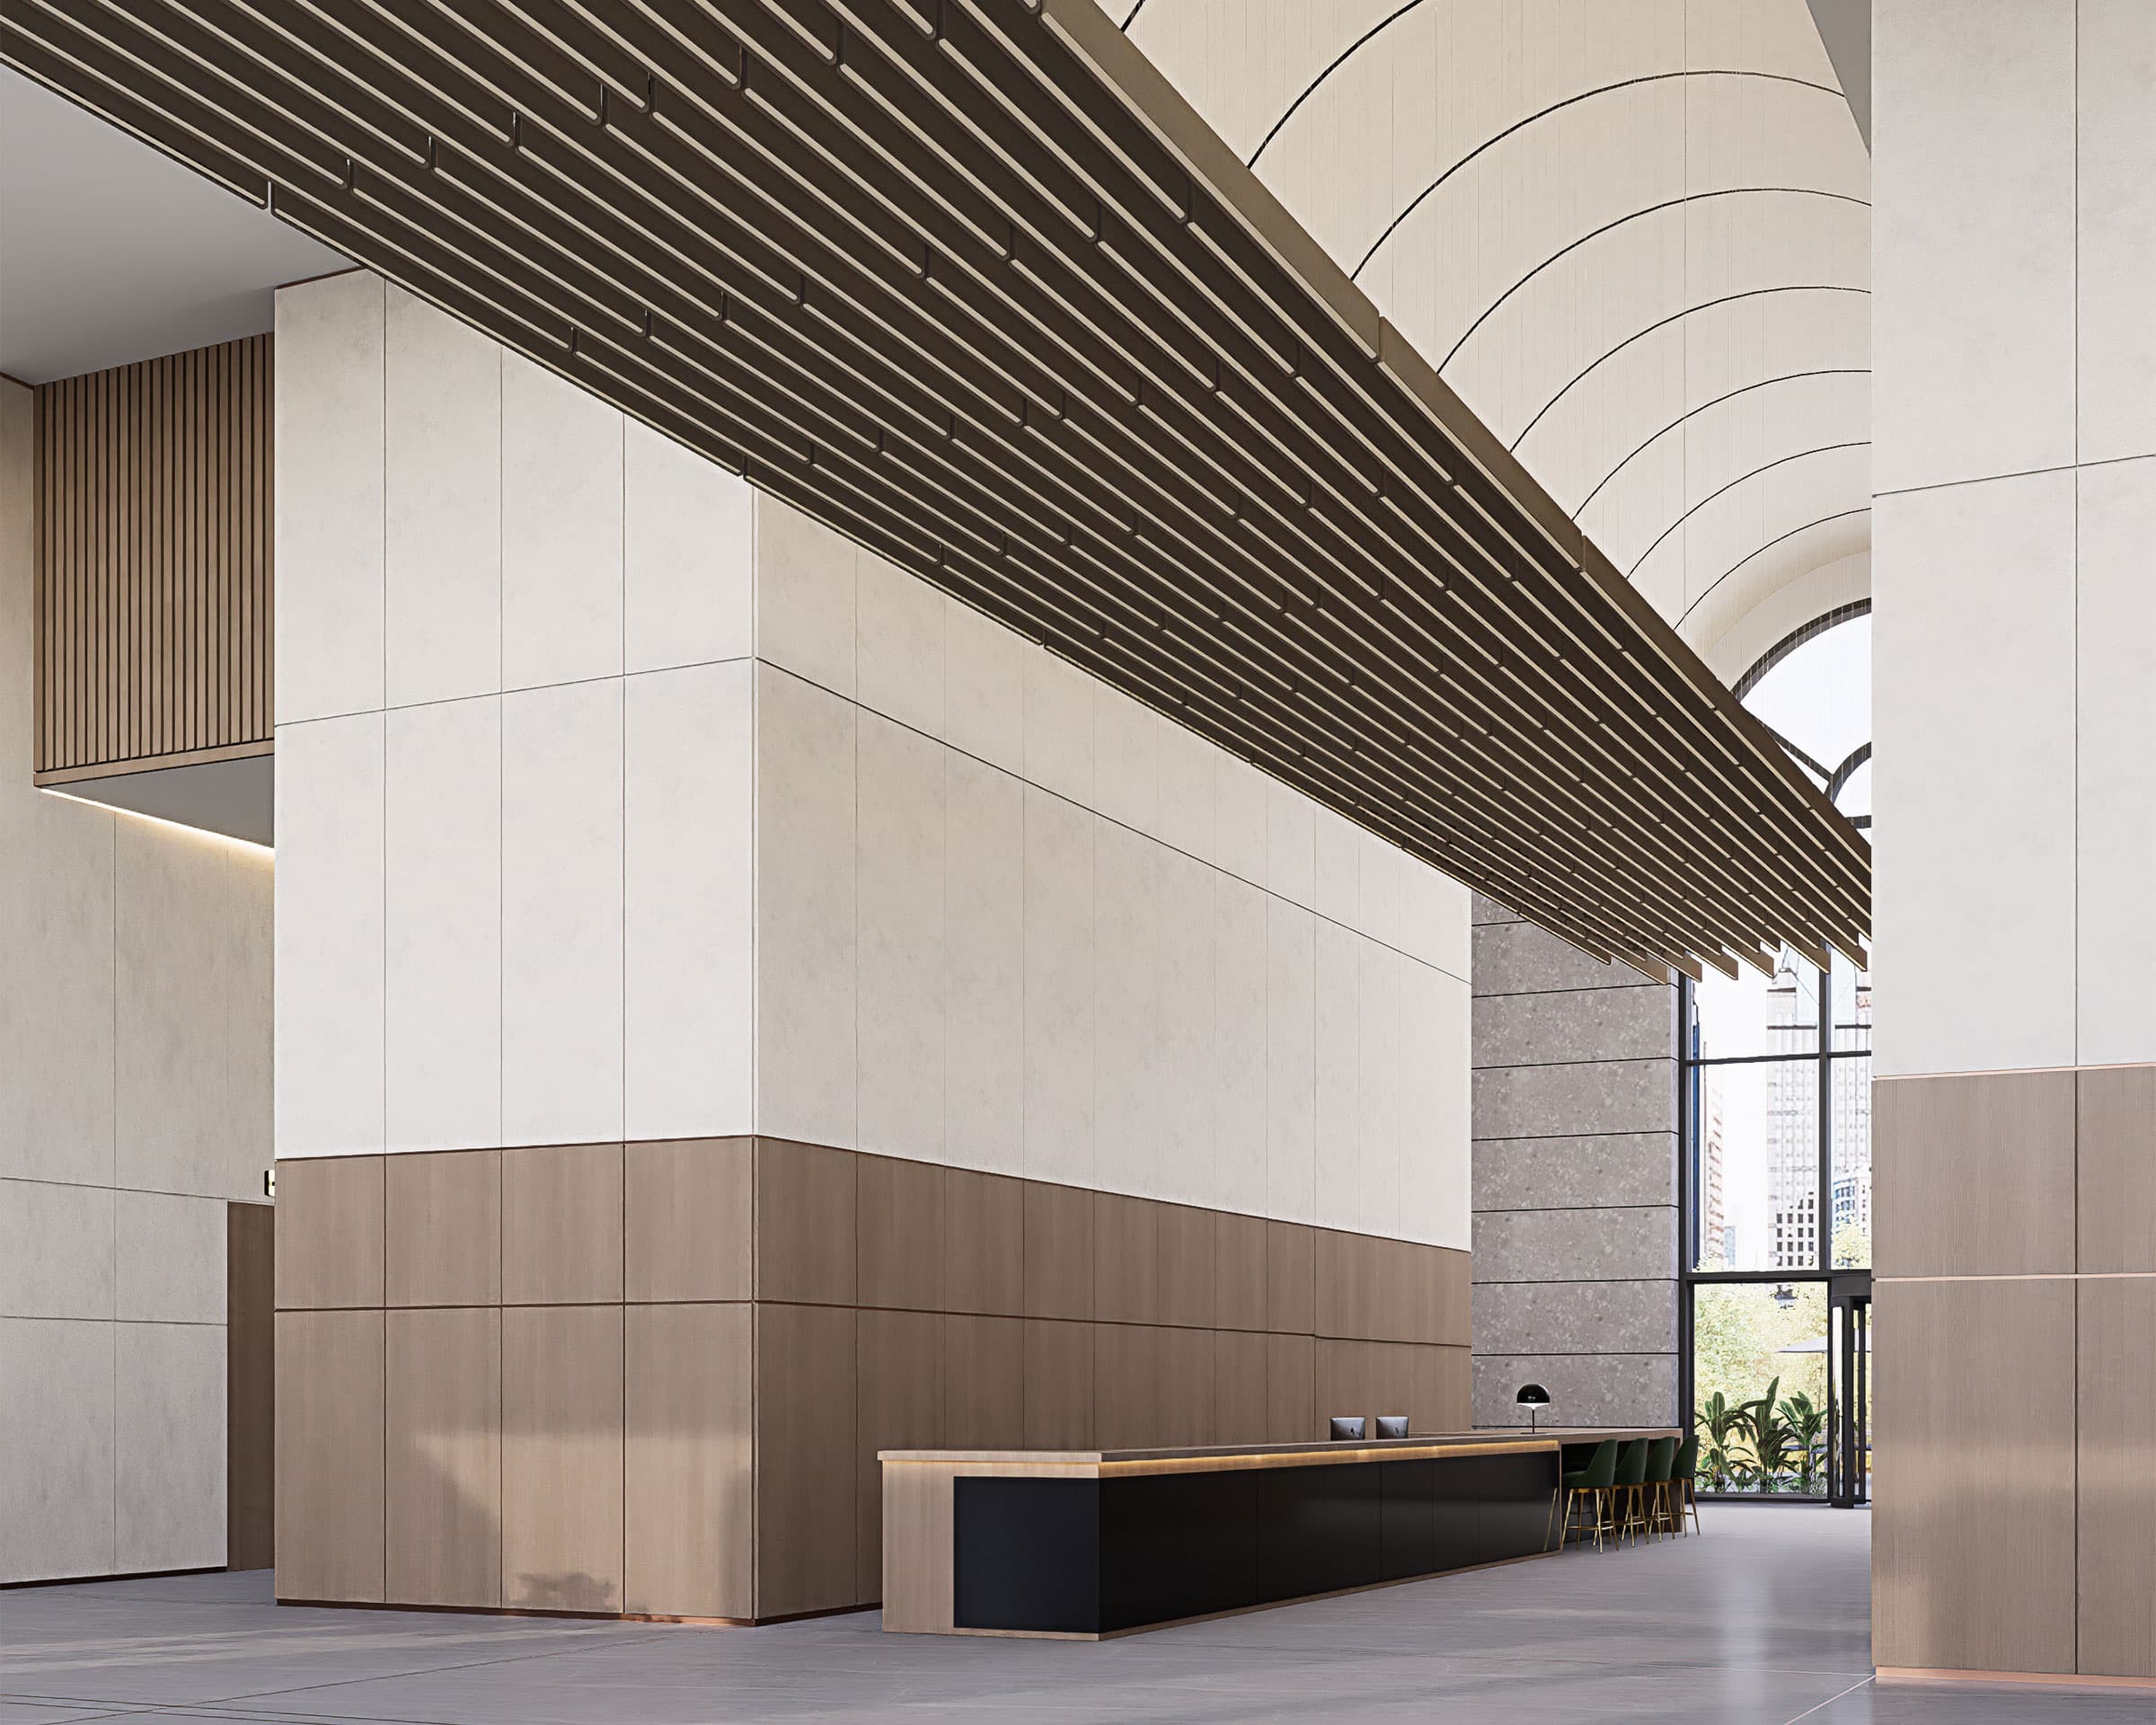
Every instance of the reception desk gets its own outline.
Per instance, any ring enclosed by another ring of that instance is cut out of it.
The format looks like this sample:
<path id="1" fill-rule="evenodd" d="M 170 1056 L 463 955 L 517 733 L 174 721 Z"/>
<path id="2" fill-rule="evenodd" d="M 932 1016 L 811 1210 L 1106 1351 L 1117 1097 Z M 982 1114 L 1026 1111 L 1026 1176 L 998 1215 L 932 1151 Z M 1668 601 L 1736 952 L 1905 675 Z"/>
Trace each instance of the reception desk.
<path id="1" fill-rule="evenodd" d="M 1672 1429 L 1550 1429 L 1540 1432 L 1486 1431 L 1355 1442 L 1110 1452 L 879 1451 L 883 1480 L 883 1625 L 886 1631 L 1088 1639 L 1543 1554 L 1553 1546 L 1551 1514 L 1561 1465 L 1605 1438 L 1674 1436 Z"/>

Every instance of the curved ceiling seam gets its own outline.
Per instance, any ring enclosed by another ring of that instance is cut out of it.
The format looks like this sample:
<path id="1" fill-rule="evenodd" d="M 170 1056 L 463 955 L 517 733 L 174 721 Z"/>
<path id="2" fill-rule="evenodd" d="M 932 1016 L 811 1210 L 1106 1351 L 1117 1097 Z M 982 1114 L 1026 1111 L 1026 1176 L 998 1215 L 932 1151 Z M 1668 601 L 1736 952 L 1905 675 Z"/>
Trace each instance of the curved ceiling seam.
<path id="1" fill-rule="evenodd" d="M 1406 0 L 1404 4 L 1370 28 L 1339 54 L 1294 99 L 1275 121 L 1246 161 L 1245 165 L 1254 169 L 1257 161 L 1287 121 L 1310 96 L 1336 70 L 1365 45 L 1396 22 L 1418 7 L 1423 0 Z"/>
<path id="2" fill-rule="evenodd" d="M 1748 289 L 1689 305 L 1639 330 L 1598 356 L 1551 396 L 1507 447 L 1515 453 L 1538 423 L 1579 384 L 1604 363 L 1638 341 L 1691 315 L 1750 298 L 1786 293 L 1846 293 L 1869 296 L 1869 288 L 1835 284 L 1816 283 L 1792 283 Z"/>
<path id="3" fill-rule="evenodd" d="M 1589 508 L 1599 494 L 1623 469 L 1663 438 L 1685 425 L 1692 418 L 1751 392 L 1807 379 L 1837 376 L 1869 376 L 1871 368 L 1867 367 L 1824 367 L 1755 380 L 1692 407 L 1654 432 L 1623 457 L 1603 476 L 1571 511 L 1576 520 Z"/>
<path id="4" fill-rule="evenodd" d="M 1630 223 L 1648 216 L 1717 199 L 1763 195 L 1787 195 L 1816 198 L 1870 208 L 1869 199 L 1817 188 L 1785 186 L 1727 187 L 1685 196 L 1633 210 L 1573 240 L 1519 278 L 1476 317 L 1436 366 L 1441 375 L 1480 326 L 1517 292 L 1550 267 L 1579 248 Z"/>
<path id="5" fill-rule="evenodd" d="M 1747 481 L 1790 463 L 1819 455 L 1854 448 L 1869 448 L 1869 438 L 1817 446 L 1780 456 L 1731 480 L 1699 500 L 1666 526 L 1624 572 L 1629 583 L 1649 556 L 1674 533 L 1701 509 Z"/>
<path id="6" fill-rule="evenodd" d="M 1394 216 L 1348 275 L 1355 280 L 1405 220 L 1457 172 L 1493 147 L 1541 119 L 1593 98 L 1654 83 L 1698 77 L 1736 77 L 1788 84 L 1829 94 L 1838 101 L 1843 99 L 1838 90 L 1789 75 L 1740 68 L 1692 68 L 1646 75 L 1606 84 L 1567 97 L 1518 120 L 1486 139 L 1452 164 Z"/>
<path id="7" fill-rule="evenodd" d="M 1870 515 L 1869 500 L 1863 507 L 1833 512 L 1804 523 L 1762 544 L 1721 574 L 1690 604 L 1676 619 L 1674 626 L 1680 629 L 1710 597 L 1746 565 L 1773 548 L 1801 534 L 1830 522 Z"/>

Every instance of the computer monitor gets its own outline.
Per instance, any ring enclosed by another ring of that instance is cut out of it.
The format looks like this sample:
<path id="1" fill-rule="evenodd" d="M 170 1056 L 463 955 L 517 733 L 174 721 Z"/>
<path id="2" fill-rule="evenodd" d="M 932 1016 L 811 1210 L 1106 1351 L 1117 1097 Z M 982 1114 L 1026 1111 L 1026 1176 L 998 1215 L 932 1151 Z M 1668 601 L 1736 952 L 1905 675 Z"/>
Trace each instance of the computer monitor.
<path id="1" fill-rule="evenodd" d="M 1409 1417 L 1404 1415 L 1381 1415 L 1377 1416 L 1377 1436 L 1381 1438 L 1403 1438 L 1409 1435 Z"/>
<path id="2" fill-rule="evenodd" d="M 1332 1416 L 1330 1420 L 1330 1434 L 1331 1441 L 1354 1441 L 1365 1439 L 1365 1418 L 1359 1416 Z"/>

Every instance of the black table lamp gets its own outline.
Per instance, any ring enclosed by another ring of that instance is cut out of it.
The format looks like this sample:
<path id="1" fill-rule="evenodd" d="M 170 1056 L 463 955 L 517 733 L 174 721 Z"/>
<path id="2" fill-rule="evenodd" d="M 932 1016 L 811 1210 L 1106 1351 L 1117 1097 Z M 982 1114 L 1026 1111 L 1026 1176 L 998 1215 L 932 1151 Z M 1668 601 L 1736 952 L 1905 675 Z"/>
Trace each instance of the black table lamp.
<path id="1" fill-rule="evenodd" d="M 1515 1406 L 1526 1409 L 1530 1416 L 1531 1430 L 1535 1429 L 1536 1416 L 1540 1410 L 1550 1406 L 1551 1399 L 1547 1390 L 1538 1384 L 1530 1383 L 1521 1386 L 1515 1395 Z"/>

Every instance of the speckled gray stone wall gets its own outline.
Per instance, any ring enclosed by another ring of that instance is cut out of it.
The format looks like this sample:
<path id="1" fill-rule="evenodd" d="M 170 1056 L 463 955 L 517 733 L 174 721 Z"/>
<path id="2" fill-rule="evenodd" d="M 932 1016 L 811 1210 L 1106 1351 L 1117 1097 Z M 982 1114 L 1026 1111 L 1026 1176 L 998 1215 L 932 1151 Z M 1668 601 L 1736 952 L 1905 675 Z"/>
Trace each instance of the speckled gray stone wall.
<path id="1" fill-rule="evenodd" d="M 1522 1382 L 1541 1382 L 1553 1395 L 1552 1418 L 1564 1423 L 1671 1423 L 1677 1414 L 1677 1146 L 1676 990 L 1621 965 L 1603 966 L 1478 895 L 1473 935 L 1473 1410 L 1478 1425 L 1515 1424 L 1514 1393 Z"/>

